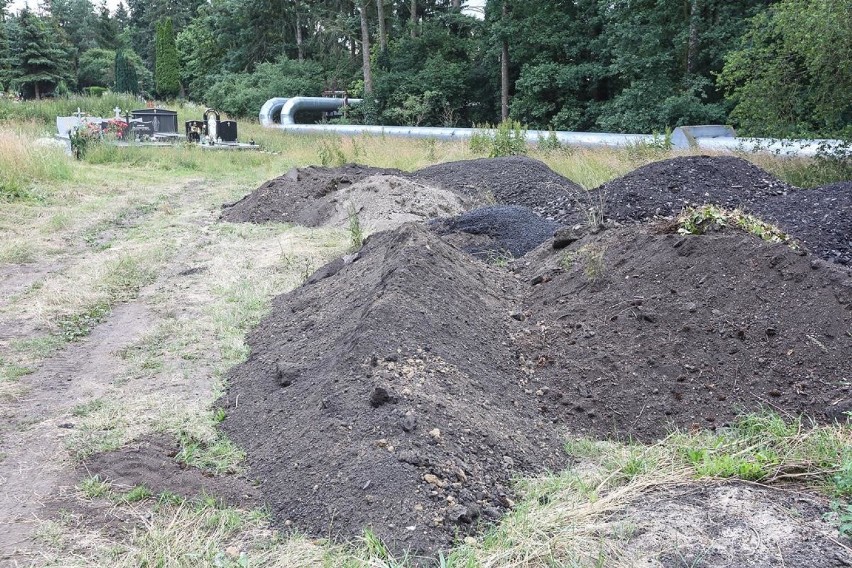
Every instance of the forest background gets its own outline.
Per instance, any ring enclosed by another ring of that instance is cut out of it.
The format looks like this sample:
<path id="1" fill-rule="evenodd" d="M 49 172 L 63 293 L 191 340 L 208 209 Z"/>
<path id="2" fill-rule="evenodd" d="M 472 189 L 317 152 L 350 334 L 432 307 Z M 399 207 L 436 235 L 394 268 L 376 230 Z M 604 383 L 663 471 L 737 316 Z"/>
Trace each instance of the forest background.
<path id="1" fill-rule="evenodd" d="M 42 0 L 36 7 L 14 10 L 9 0 L 0 0 L 0 90 L 32 99 L 81 92 L 97 95 L 110 90 L 166 99 L 184 98 L 213 106 L 233 116 L 255 116 L 264 101 L 275 96 L 319 96 L 325 91 L 343 91 L 366 100 L 346 118 L 353 122 L 431 126 L 472 126 L 511 118 L 535 129 L 656 133 L 684 124 L 732 124 L 742 135 L 852 138 L 852 0 L 487 0 L 478 18 L 458 0 L 128 0 L 114 7 L 88 0 Z"/>

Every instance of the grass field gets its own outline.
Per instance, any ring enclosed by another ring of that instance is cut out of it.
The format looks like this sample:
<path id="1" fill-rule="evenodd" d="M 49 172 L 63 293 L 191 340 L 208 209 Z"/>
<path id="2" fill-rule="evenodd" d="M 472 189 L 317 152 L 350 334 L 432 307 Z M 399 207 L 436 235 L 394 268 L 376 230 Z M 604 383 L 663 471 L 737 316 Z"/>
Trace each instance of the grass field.
<path id="1" fill-rule="evenodd" d="M 301 284 L 310 272 L 348 249 L 350 237 L 346 230 L 216 223 L 218 209 L 292 167 L 351 162 L 410 170 L 439 162 L 477 157 L 466 144 L 426 141 L 293 136 L 241 122 L 241 139 L 255 139 L 261 152 L 212 152 L 193 147 L 147 148 L 93 147 L 80 162 L 66 157 L 62 150 L 35 141 L 52 135 L 52 117 L 84 106 L 96 114 L 137 104 L 125 98 L 0 105 L 0 277 L 0 417 L 0 476 L 8 486 L 0 511 L 34 519 L 15 528 L 0 550 L 37 565 L 86 566 L 405 566 L 410 560 L 395 557 L 368 531 L 360 542 L 344 545 L 276 532 L 264 512 L 224 508 L 209 500 L 152 494 L 144 488 L 117 487 L 80 473 L 76 466 L 86 457 L 158 432 L 173 436 L 182 444 L 177 460 L 212 473 L 236 472 L 244 468 L 242 452 L 219 433 L 213 404 L 222 391 L 227 370 L 248 356 L 244 336 L 268 310 L 272 298 Z M 799 479 L 836 502 L 834 522 L 851 532 L 852 513 L 844 501 L 852 492 L 852 455 L 849 428 L 817 427 L 772 415 L 747 416 L 728 434 L 675 433 L 656 445 L 616 444 L 580 439 L 566 439 L 566 449 L 578 462 L 571 470 L 517 482 L 523 498 L 511 515 L 480 538 L 463 540 L 442 562 L 444 566 L 632 566 L 639 560 L 630 554 L 631 527 L 617 514 L 648 493 L 712 479 L 737 478 L 760 484 Z M 529 153 L 588 189 L 650 162 L 675 155 L 649 146 L 623 149 L 562 149 Z M 830 181 L 831 172 L 809 162 L 750 156 L 763 167 L 790 181 Z M 94 505 L 113 508 L 130 529 L 114 531 L 84 522 L 78 511 Z M 66 498 L 47 515 L 38 502 L 58 492 Z M 180 120 L 201 116 L 203 108 L 183 105 Z M 58 376 L 70 385 L 56 391 Z M 72 429 L 56 428 L 70 421 Z"/>

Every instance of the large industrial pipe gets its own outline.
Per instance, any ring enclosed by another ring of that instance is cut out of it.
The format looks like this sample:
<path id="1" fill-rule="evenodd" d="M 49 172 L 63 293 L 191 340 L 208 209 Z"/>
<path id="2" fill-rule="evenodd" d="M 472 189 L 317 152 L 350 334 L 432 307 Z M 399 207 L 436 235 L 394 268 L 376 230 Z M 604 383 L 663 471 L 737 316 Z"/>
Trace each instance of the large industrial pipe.
<path id="1" fill-rule="evenodd" d="M 286 100 L 280 111 L 280 119 L 279 121 L 281 125 L 294 125 L 296 113 L 307 110 L 314 111 L 330 112 L 338 110 L 345 105 L 351 105 L 360 103 L 363 99 L 352 99 L 319 97 L 294 97 Z"/>
<path id="2" fill-rule="evenodd" d="M 332 111 L 344 106 L 344 99 L 328 98 L 296 97 L 288 99 L 270 99 L 261 109 L 260 120 L 264 126 L 280 128 L 289 132 L 325 134 L 331 133 L 350 136 L 363 134 L 415 138 L 429 138 L 441 140 L 455 140 L 468 139 L 478 133 L 494 133 L 485 129 L 398 126 L 296 124 L 294 118 L 299 110 Z M 686 126 L 675 129 L 671 139 L 673 147 L 679 149 L 695 148 L 728 152 L 767 152 L 791 156 L 813 156 L 819 153 L 832 152 L 848 156 L 852 155 L 852 150 L 839 140 L 786 140 L 737 137 L 732 127 L 718 125 Z M 644 143 L 656 143 L 660 141 L 659 135 L 527 130 L 525 135 L 528 142 L 535 143 L 553 136 L 562 144 L 572 146 L 627 146 Z M 358 104 L 362 99 L 349 99 L 347 104 Z M 275 112 L 280 110 L 280 120 Z"/>
<path id="3" fill-rule="evenodd" d="M 280 121 L 281 110 L 289 98 L 270 98 L 261 108 L 259 114 L 259 120 L 262 126 L 269 127 L 281 122 Z"/>
<path id="4" fill-rule="evenodd" d="M 477 133 L 488 132 L 483 129 L 397 126 L 343 125 L 298 124 L 282 124 L 273 126 L 289 132 L 304 133 L 332 133 L 351 136 L 366 134 L 378 136 L 389 136 L 413 138 L 427 138 L 442 140 L 459 140 L 468 139 Z M 567 145 L 582 146 L 620 146 L 653 141 L 654 137 L 649 135 L 569 132 L 554 132 L 560 143 Z M 533 144 L 553 134 L 548 131 L 528 130 L 525 138 Z"/>

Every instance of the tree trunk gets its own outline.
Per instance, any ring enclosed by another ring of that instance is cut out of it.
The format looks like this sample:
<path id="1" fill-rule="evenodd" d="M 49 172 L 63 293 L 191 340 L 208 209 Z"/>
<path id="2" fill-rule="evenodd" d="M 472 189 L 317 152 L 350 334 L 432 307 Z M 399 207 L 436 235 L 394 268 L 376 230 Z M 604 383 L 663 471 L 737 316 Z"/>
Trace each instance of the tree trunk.
<path id="1" fill-rule="evenodd" d="M 295 13 L 296 39 L 298 55 L 298 60 L 300 63 L 304 61 L 304 51 L 302 31 L 302 27 L 300 9 L 300 4 L 298 0 L 295 3 Z"/>
<path id="2" fill-rule="evenodd" d="M 387 48 L 387 38 L 386 23 L 384 11 L 384 0 L 377 0 L 377 12 L 379 31 L 380 47 L 381 51 L 385 51 Z"/>
<path id="3" fill-rule="evenodd" d="M 36 81 L 35 83 L 34 81 L 35 95 L 36 100 L 40 100 L 41 96 L 40 95 L 40 91 L 38 81 Z"/>
<path id="4" fill-rule="evenodd" d="M 457 9 L 461 8 L 461 0 L 452 0 L 452 7 Z"/>
<path id="5" fill-rule="evenodd" d="M 367 11 L 369 0 L 360 0 L 360 19 L 361 25 L 362 47 L 363 70 L 364 82 L 364 95 L 372 94 L 373 88 L 370 55 L 370 46 L 369 31 Z"/>
<path id="6" fill-rule="evenodd" d="M 694 73 L 697 67 L 697 62 L 699 46 L 700 9 L 700 0 L 691 0 L 690 11 L 689 30 L 689 34 L 687 54 L 686 71 L 690 74 Z"/>
<path id="7" fill-rule="evenodd" d="M 501 118 L 504 122 L 509 116 L 509 46 L 507 37 L 504 30 L 504 37 L 502 42 L 501 65 Z M 508 0 L 503 0 L 502 13 L 504 24 L 508 18 Z"/>
<path id="8" fill-rule="evenodd" d="M 416 39 L 417 35 L 417 0 L 411 0 L 411 9 L 410 7 L 411 13 L 410 17 L 411 25 L 411 37 Z"/>

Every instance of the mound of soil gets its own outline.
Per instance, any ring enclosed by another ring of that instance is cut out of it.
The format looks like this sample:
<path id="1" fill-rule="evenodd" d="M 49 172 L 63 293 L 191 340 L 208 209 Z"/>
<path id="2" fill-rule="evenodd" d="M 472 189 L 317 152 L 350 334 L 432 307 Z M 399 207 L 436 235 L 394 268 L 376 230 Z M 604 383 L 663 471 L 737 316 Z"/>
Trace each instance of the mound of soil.
<path id="1" fill-rule="evenodd" d="M 311 283 L 275 300 L 271 314 L 250 335 L 251 357 L 232 371 L 223 404 L 228 410 L 223 430 L 246 451 L 249 465 L 278 522 L 291 521 L 295 528 L 316 536 L 357 537 L 369 526 L 394 549 L 432 555 L 448 547 L 456 535 L 471 532 L 479 520 L 497 518 L 511 502 L 510 478 L 565 465 L 556 429 L 546 421 L 525 375 L 518 373 L 511 328 L 520 324 L 509 316 L 518 281 L 509 274 L 480 263 L 420 225 L 410 224 L 370 237 L 360 253 Z"/>
<path id="2" fill-rule="evenodd" d="M 327 219 L 322 225 L 340 227 L 347 226 L 351 214 L 357 214 L 362 227 L 369 232 L 381 231 L 397 227 L 407 222 L 418 222 L 457 214 L 465 210 L 466 206 L 462 199 L 452 192 L 424 185 L 398 176 L 384 175 L 375 175 L 362 180 L 320 199 L 315 205 L 317 215 L 321 215 L 323 210 L 328 210 Z"/>
<path id="3" fill-rule="evenodd" d="M 452 218 L 439 219 L 431 223 L 430 227 L 447 241 L 477 257 L 487 259 L 499 255 L 506 255 L 517 258 L 523 256 L 551 238 L 560 225 L 556 222 L 544 219 L 526 207 L 516 206 L 492 206 L 476 209 Z"/>
<path id="4" fill-rule="evenodd" d="M 309 167 L 291 170 L 284 175 L 269 181 L 236 203 L 224 205 L 221 217 L 223 221 L 260 223 L 271 222 L 289 222 L 313 227 L 321 225 L 326 219 L 327 211 L 317 211 L 316 201 L 373 175 L 398 175 L 402 173 L 397 170 L 376 168 L 351 164 L 336 168 Z"/>
<path id="5" fill-rule="evenodd" d="M 493 203 L 507 205 L 520 205 L 528 208 L 543 217 L 565 223 L 574 222 L 582 218 L 577 209 L 577 202 L 582 203 L 586 193 L 580 186 L 558 174 L 541 161 L 521 156 L 501 158 L 487 158 L 438 164 L 413 172 L 409 177 L 423 183 L 451 190 L 481 203 Z"/>
<path id="6" fill-rule="evenodd" d="M 782 195 L 794 189 L 760 168 L 740 158 L 728 157 L 695 156 L 676 158 L 653 163 L 637 169 L 622 177 L 602 185 L 594 191 L 603 193 L 607 216 L 618 221 L 632 221 L 645 220 L 652 217 L 677 215 L 684 207 L 712 204 L 729 208 L 748 206 L 772 196 Z"/>
<path id="7" fill-rule="evenodd" d="M 527 332 L 516 339 L 534 375 L 548 383 L 547 402 L 575 433 L 647 440 L 664 436 L 671 426 L 716 428 L 730 422 L 739 413 L 767 406 L 786 414 L 806 414 L 820 421 L 842 420 L 852 408 L 852 279 L 846 270 L 735 230 L 704 236 L 661 235 L 633 225 L 586 236 L 559 252 L 542 248 L 528 256 L 519 270 L 531 284 L 524 308 L 529 324 Z"/>
<path id="8" fill-rule="evenodd" d="M 852 279 L 845 270 L 733 229 L 703 237 L 662 234 L 634 225 L 548 242 L 515 263 L 514 272 L 487 266 L 447 243 L 421 225 L 410 224 L 373 236 L 359 253 L 324 267 L 304 286 L 275 300 L 272 312 L 249 337 L 251 358 L 233 370 L 222 405 L 228 409 L 224 429 L 247 453 L 252 472 L 277 521 L 317 536 L 357 537 L 369 526 L 396 551 L 433 554 L 476 527 L 477 519 L 497 518 L 511 502 L 510 477 L 563 466 L 559 430 L 578 435 L 653 440 L 666 435 L 671 428 L 721 427 L 743 412 L 769 407 L 786 414 L 805 414 L 821 422 L 843 419 L 852 406 Z"/>
<path id="9" fill-rule="evenodd" d="M 758 216 L 777 225 L 801 242 L 811 251 L 826 259 L 843 265 L 852 266 L 852 182 L 843 182 L 812 189 L 796 189 L 784 195 L 775 197 L 754 204 L 750 207 Z"/>

